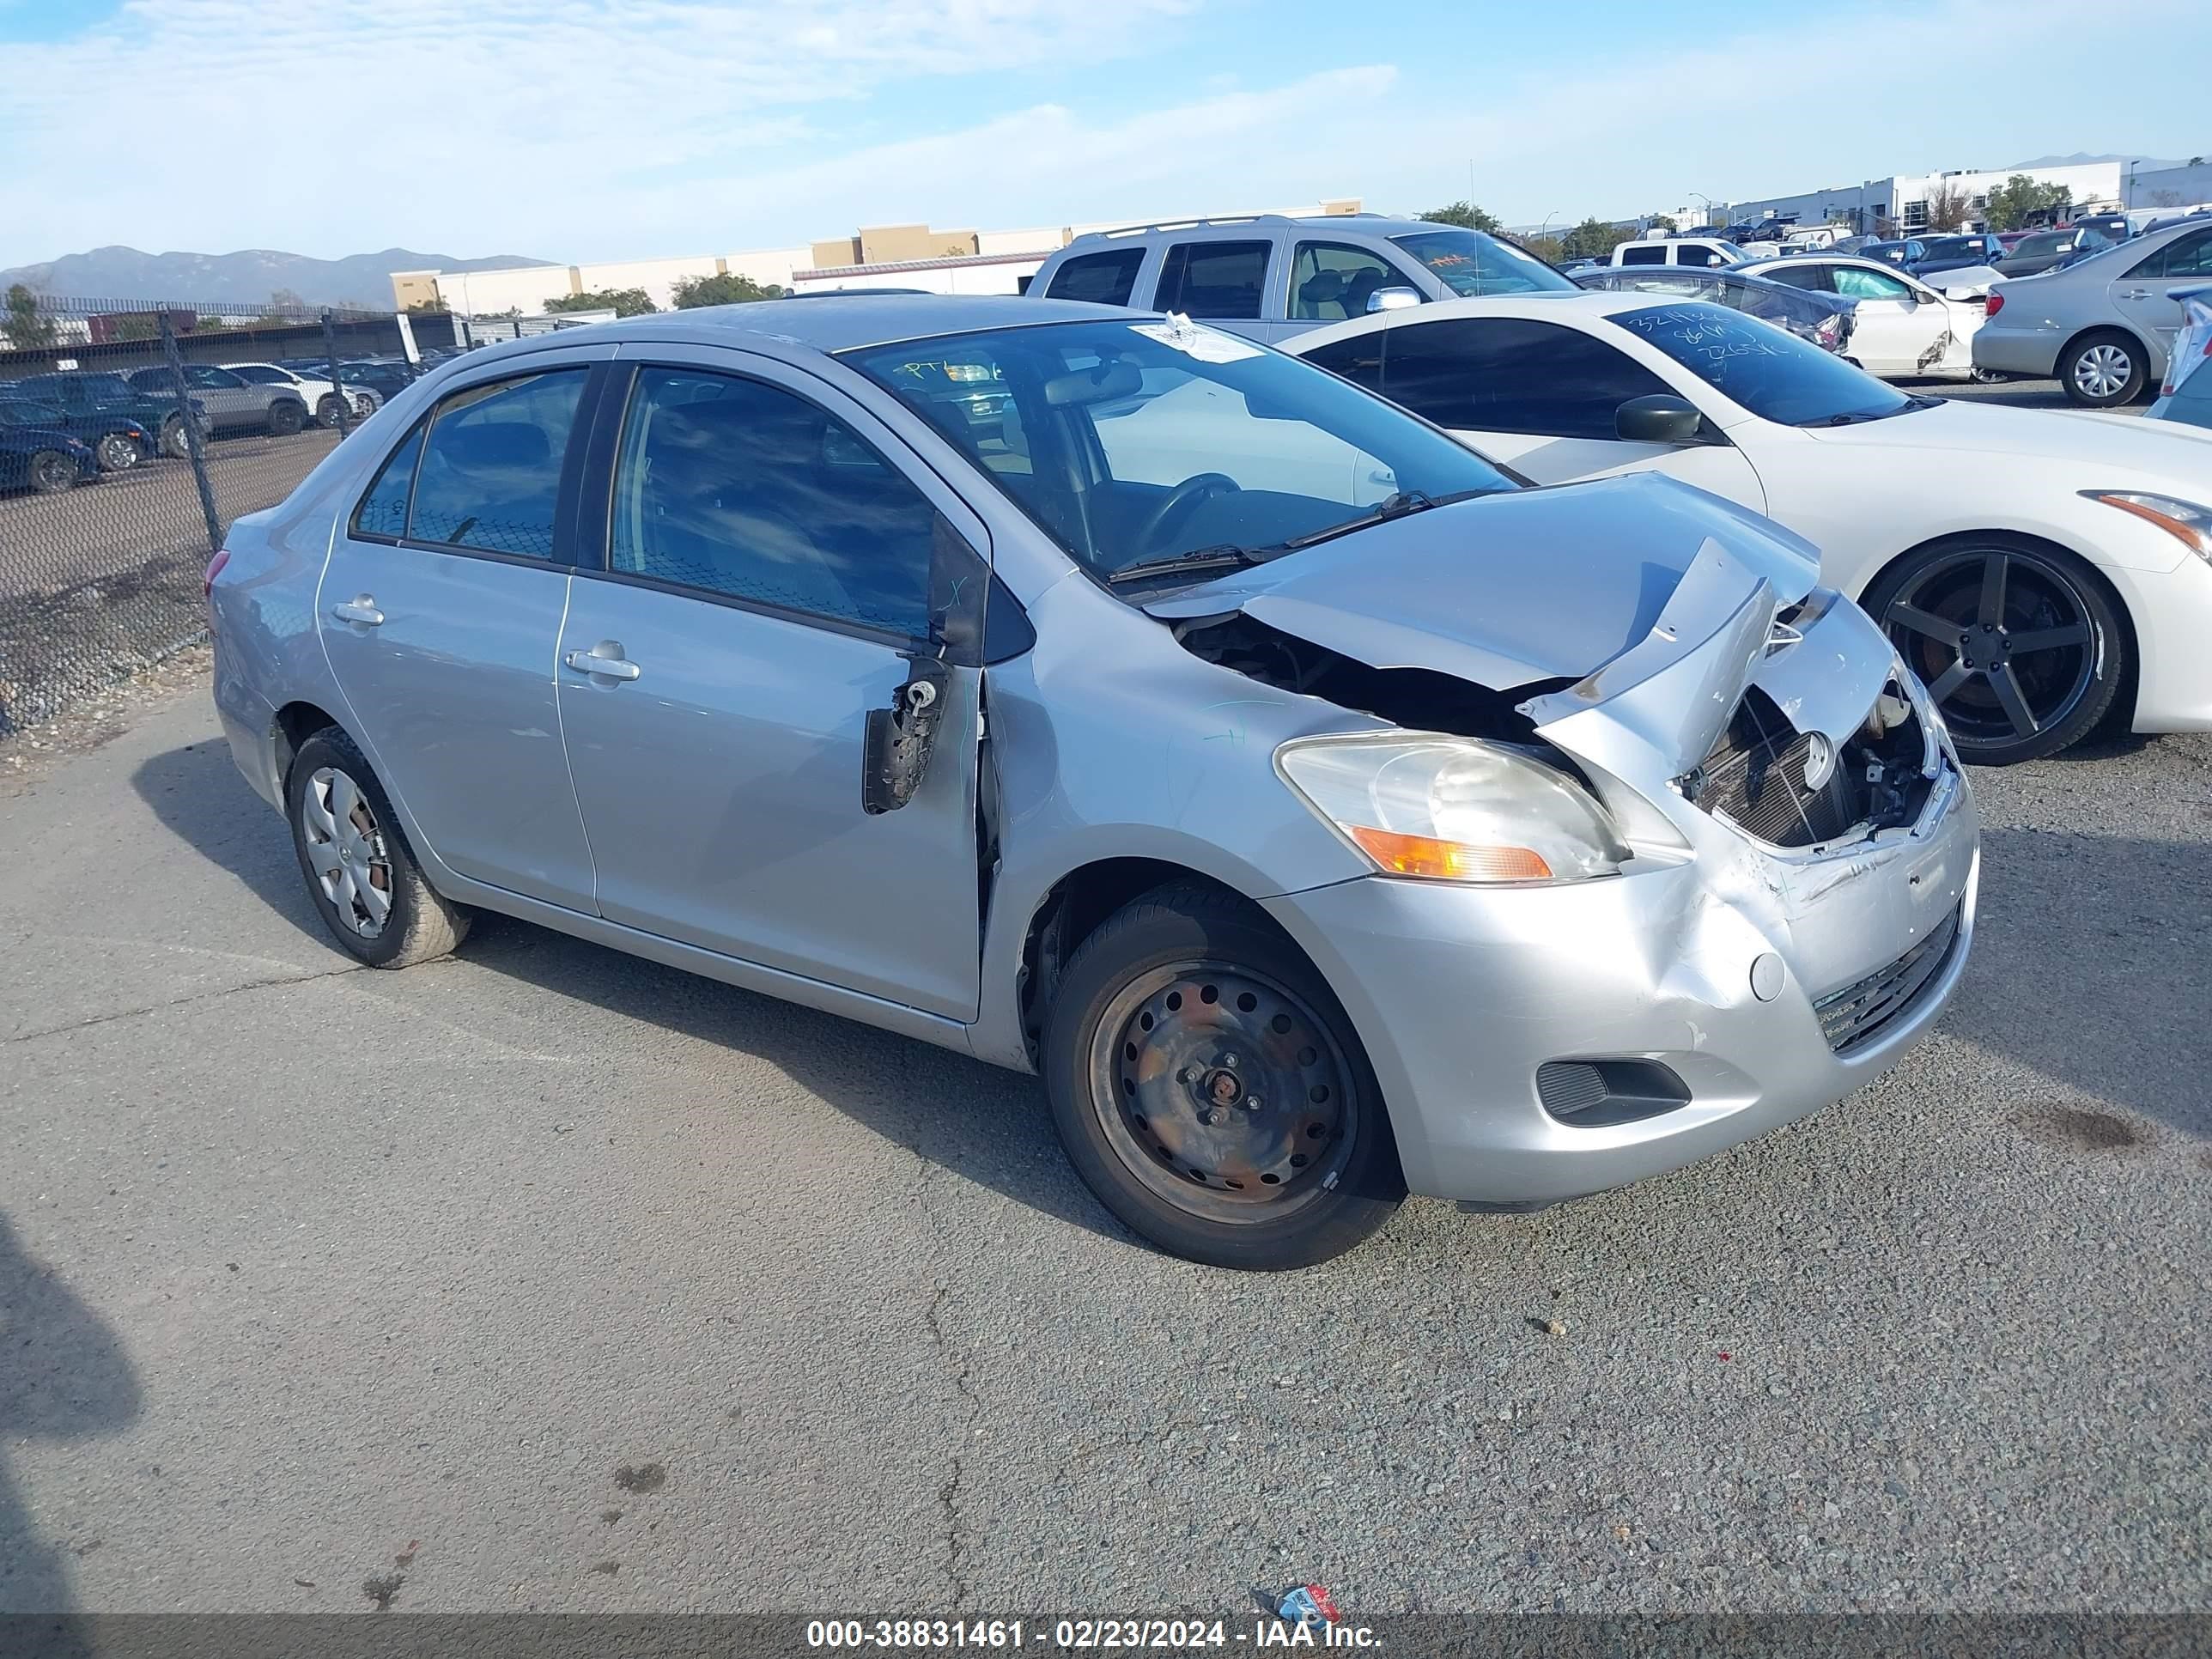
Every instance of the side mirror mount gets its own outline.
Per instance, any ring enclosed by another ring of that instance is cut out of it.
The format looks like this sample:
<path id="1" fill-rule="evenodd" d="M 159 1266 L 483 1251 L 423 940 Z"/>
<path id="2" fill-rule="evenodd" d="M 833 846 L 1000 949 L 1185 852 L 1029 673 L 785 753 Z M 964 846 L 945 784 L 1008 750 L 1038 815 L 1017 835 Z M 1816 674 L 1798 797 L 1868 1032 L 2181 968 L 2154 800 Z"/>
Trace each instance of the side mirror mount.
<path id="1" fill-rule="evenodd" d="M 1670 393 L 1655 393 L 1632 398 L 1620 405 L 1616 414 L 1616 434 L 1621 441 L 1690 447 L 1700 443 L 1703 419 L 1699 411 L 1686 400 Z"/>
<path id="2" fill-rule="evenodd" d="M 1417 307 L 1424 302 L 1423 297 L 1417 289 L 1407 286 L 1388 286 L 1376 289 L 1367 299 L 1364 310 L 1370 314 Z"/>

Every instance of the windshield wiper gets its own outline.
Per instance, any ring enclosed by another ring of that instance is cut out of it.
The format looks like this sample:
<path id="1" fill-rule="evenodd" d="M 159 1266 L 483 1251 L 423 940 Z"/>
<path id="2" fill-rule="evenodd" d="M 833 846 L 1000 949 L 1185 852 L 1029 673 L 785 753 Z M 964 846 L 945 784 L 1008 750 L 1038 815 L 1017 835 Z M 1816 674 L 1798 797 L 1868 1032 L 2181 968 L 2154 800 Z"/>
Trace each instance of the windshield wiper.
<path id="1" fill-rule="evenodd" d="M 1262 551 L 1227 543 L 1198 548 L 1178 555 L 1139 562 L 1111 572 L 1105 579 L 1111 586 L 1163 575 L 1177 575 L 1202 570 L 1242 568 L 1261 562 L 1265 556 Z"/>
<path id="2" fill-rule="evenodd" d="M 1416 489 L 1394 493 L 1364 514 L 1317 531 L 1285 540 L 1280 545 L 1285 551 L 1298 550 L 1381 523 L 1390 521 L 1416 513 L 1469 499 L 1489 492 L 1480 489 L 1469 489 L 1434 497 Z"/>
<path id="3" fill-rule="evenodd" d="M 1881 411 L 1850 411 L 1826 417 L 1814 423 L 1827 427 L 1837 427 L 1889 418 L 1905 413 L 1937 406 L 1945 400 L 1938 398 L 1909 394 L 1901 406 Z"/>

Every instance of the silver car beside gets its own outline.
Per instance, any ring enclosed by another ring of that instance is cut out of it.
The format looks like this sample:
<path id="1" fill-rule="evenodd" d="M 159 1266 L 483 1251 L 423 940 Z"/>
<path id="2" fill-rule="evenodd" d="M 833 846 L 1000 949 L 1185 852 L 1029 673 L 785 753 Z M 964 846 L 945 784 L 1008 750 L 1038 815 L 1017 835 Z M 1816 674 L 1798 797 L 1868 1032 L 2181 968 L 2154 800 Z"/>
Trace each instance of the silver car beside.
<path id="1" fill-rule="evenodd" d="M 2183 307 L 2172 290 L 2212 279 L 2212 215 L 2187 220 L 2099 251 L 2062 269 L 1997 284 L 1989 291 L 1984 321 L 1972 340 L 1976 369 L 2032 377 L 2057 377 L 2071 401 L 2088 408 L 2110 408 L 2132 401 L 2159 383 L 2184 320 Z"/>
<path id="2" fill-rule="evenodd" d="M 1137 1233 L 1194 1260 L 1250 1268 L 1318 1261 L 1378 1226 L 1408 1190 L 1484 1206 L 1533 1206 L 1677 1168 L 1828 1104 L 1890 1068 L 1938 1017 L 1961 977 L 1974 925 L 1978 819 L 1951 743 L 1921 688 L 1856 605 L 1817 585 L 1814 550 L 1765 520 L 1655 475 L 1539 490 L 1335 375 L 1187 320 L 1042 300 L 850 295 L 641 318 L 470 354 L 395 397 L 276 509 L 239 520 L 210 572 L 217 708 L 240 770 L 287 821 L 311 899 L 337 942 L 365 963 L 396 969 L 452 950 L 485 908 L 1041 1075 L 1061 1141 L 1091 1190 Z"/>
<path id="3" fill-rule="evenodd" d="M 187 392 L 204 410 L 216 434 L 257 431 L 287 436 L 301 431 L 310 420 L 309 408 L 301 392 L 289 383 L 261 384 L 248 380 L 230 369 L 205 364 L 185 363 L 181 371 Z M 134 390 L 150 396 L 173 396 L 175 376 L 167 367 L 151 367 L 134 371 L 126 378 Z"/>

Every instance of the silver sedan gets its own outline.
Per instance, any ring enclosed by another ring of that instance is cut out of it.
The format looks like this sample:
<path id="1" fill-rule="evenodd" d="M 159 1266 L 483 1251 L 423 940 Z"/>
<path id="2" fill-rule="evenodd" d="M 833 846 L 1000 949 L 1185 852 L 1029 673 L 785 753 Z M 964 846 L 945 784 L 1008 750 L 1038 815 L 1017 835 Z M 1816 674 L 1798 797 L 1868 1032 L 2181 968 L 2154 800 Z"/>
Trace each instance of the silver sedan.
<path id="1" fill-rule="evenodd" d="M 1145 1238 L 1198 1261 L 1255 1269 L 1318 1261 L 1363 1238 L 1410 1191 L 1482 1206 L 1544 1204 L 1679 1167 L 1829 1103 L 1889 1068 L 1939 1015 L 1962 975 L 1974 922 L 1978 821 L 1954 749 L 1921 687 L 1856 606 L 1819 586 L 1814 549 L 1714 496 L 1650 475 L 1539 491 L 1418 419 L 1318 368 L 1182 319 L 1040 300 L 852 295 L 638 319 L 471 354 L 396 396 L 276 509 L 240 520 L 210 572 L 219 709 L 238 765 L 288 823 L 308 891 L 334 938 L 364 963 L 395 969 L 453 950 L 485 908 L 1041 1075 L 1066 1152 L 1101 1200 Z"/>

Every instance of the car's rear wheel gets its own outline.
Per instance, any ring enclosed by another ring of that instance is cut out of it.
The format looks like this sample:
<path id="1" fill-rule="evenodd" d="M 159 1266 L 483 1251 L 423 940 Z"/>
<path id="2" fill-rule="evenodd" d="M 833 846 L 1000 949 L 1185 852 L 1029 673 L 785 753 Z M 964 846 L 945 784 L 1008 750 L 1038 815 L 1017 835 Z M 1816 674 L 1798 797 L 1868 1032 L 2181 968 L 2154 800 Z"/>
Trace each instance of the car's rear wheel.
<path id="1" fill-rule="evenodd" d="M 2057 366 L 2057 374 L 2068 398 L 2077 404 L 2097 410 L 2124 405 L 2139 395 L 2148 380 L 2148 361 L 2142 345 L 2130 335 L 2115 329 L 2092 333 L 2069 346 Z"/>
<path id="2" fill-rule="evenodd" d="M 304 405 L 295 399 L 287 398 L 272 404 L 268 416 L 268 429 L 272 435 L 292 435 L 301 431 L 305 425 L 306 413 Z"/>
<path id="3" fill-rule="evenodd" d="M 95 457 L 101 470 L 109 472 L 125 471 L 136 465 L 142 458 L 137 442 L 127 434 L 121 433 L 108 433 L 101 436 L 95 446 Z"/>
<path id="4" fill-rule="evenodd" d="M 467 934 L 473 913 L 437 895 L 422 874 L 380 781 L 347 733 L 334 726 L 316 733 L 300 746 L 288 776 L 288 812 L 299 862 L 312 899 L 338 945 L 368 965 L 395 969 L 450 953 Z"/>
<path id="5" fill-rule="evenodd" d="M 2024 539 L 1994 533 L 1956 538 L 1919 551 L 1888 572 L 1869 591 L 1864 602 L 1936 702 L 1962 758 L 1973 764 L 2005 765 L 2052 754 L 2086 736 L 2111 709 L 2125 677 L 2129 641 L 2115 605 L 2095 575 L 2075 556 Z"/>
<path id="6" fill-rule="evenodd" d="M 40 494 L 57 494 L 65 492 L 79 481 L 79 469 L 76 461 L 69 453 L 49 450 L 37 452 L 31 459 L 28 470 L 29 481 L 33 489 Z"/>
<path id="7" fill-rule="evenodd" d="M 1168 1252 L 1212 1265 L 1255 1270 L 1289 1269 L 1327 1260 L 1357 1244 L 1390 1215 L 1406 1194 L 1383 1101 L 1356 1035 L 1328 985 L 1272 920 L 1236 896 L 1194 884 L 1175 884 L 1133 901 L 1091 934 L 1070 961 L 1050 1014 L 1045 1044 L 1046 1081 L 1058 1132 L 1075 1168 L 1101 1201 L 1133 1230 Z"/>

